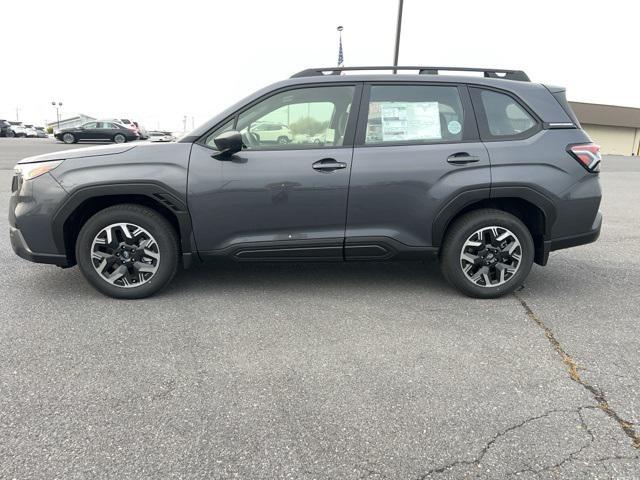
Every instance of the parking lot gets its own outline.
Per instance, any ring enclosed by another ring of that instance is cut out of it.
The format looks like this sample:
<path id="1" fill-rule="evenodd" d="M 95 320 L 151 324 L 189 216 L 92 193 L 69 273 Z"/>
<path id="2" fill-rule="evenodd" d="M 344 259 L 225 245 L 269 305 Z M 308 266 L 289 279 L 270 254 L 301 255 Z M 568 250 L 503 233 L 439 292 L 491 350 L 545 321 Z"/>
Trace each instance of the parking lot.
<path id="1" fill-rule="evenodd" d="M 547 267 L 534 266 L 525 287 L 514 295 L 491 301 L 467 299 L 445 284 L 436 263 L 242 264 L 200 266 L 181 272 L 170 287 L 154 298 L 121 302 L 100 295 L 85 282 L 78 270 L 29 263 L 15 256 L 8 241 L 7 212 L 13 163 L 26 156 L 70 148 L 51 139 L 0 139 L 0 186 L 2 211 L 0 247 L 2 295 L 0 299 L 0 478 L 289 478 L 293 479 L 560 478 L 640 478 L 640 158 L 604 157 L 602 174 L 604 223 L 602 236 L 595 244 L 552 253 Z"/>

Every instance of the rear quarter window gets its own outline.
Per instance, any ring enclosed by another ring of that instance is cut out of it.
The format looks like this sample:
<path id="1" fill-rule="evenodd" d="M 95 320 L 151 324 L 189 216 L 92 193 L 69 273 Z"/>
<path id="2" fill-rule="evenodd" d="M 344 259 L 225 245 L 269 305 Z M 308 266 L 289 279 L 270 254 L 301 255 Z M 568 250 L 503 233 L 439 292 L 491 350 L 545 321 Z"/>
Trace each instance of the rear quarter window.
<path id="1" fill-rule="evenodd" d="M 471 88 L 474 104 L 480 112 L 479 127 L 483 140 L 492 139 L 501 140 L 520 139 L 529 137 L 539 130 L 540 126 L 535 117 L 515 98 L 505 93 L 485 89 Z"/>

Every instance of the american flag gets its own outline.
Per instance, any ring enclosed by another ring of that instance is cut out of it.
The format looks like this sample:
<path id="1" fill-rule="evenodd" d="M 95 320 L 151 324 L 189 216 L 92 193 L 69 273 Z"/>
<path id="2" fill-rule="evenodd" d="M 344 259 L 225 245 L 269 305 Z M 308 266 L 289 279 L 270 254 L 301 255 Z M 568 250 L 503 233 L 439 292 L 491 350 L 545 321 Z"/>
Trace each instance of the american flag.
<path id="1" fill-rule="evenodd" d="M 344 62 L 343 49 L 342 45 L 341 34 L 340 35 L 339 44 L 338 63 L 338 67 L 340 67 L 344 66 Z"/>

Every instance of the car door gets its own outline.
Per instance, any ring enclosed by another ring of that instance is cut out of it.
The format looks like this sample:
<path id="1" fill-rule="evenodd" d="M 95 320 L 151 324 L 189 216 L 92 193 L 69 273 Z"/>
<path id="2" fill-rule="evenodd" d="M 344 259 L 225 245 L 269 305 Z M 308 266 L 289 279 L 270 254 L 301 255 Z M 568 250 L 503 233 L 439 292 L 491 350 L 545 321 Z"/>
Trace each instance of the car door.
<path id="1" fill-rule="evenodd" d="M 95 140 L 99 139 L 97 127 L 97 122 L 90 122 L 83 125 L 81 129 L 79 130 L 78 135 L 79 139 L 86 140 Z"/>
<path id="2" fill-rule="evenodd" d="M 342 259 L 348 188 L 356 120 L 356 116 L 350 114 L 354 98 L 359 98 L 361 86 L 354 83 L 290 87 L 269 94 L 236 113 L 193 145 L 190 160 L 188 188 L 188 200 L 196 243 L 202 256 L 231 255 L 239 259 Z M 245 148 L 228 160 L 217 160 L 214 138 L 225 130 L 238 129 L 242 134 Z M 283 124 L 298 135 L 289 143 L 279 144 L 269 140 L 263 141 L 252 131 L 252 127 L 267 124 Z M 332 143 L 309 143 L 310 133 L 334 131 Z"/>
<path id="3" fill-rule="evenodd" d="M 98 122 L 96 128 L 94 135 L 95 139 L 100 140 L 106 140 L 110 139 L 113 135 L 111 133 L 110 127 L 111 127 L 110 123 L 106 122 Z"/>
<path id="4" fill-rule="evenodd" d="M 115 123 L 109 122 L 105 125 L 106 127 L 105 133 L 107 134 L 107 139 L 112 140 L 115 136 L 115 135 L 119 133 L 125 135 L 127 138 L 127 140 L 130 140 L 131 131 L 124 129 Z"/>
<path id="5" fill-rule="evenodd" d="M 345 259 L 385 257 L 407 254 L 422 254 L 430 250 L 438 242 L 442 227 L 438 222 L 439 215 L 449 204 L 472 197 L 489 197 L 491 179 L 489 158 L 485 146 L 480 142 L 474 115 L 466 86 L 439 82 L 411 83 L 369 83 L 364 89 L 352 166 L 346 232 Z"/>

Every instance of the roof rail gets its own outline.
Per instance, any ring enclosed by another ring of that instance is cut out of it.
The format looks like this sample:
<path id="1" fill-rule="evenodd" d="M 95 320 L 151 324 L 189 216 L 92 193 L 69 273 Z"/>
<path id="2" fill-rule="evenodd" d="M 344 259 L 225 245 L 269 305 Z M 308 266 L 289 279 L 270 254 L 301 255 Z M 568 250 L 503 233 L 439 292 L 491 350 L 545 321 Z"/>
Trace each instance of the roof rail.
<path id="1" fill-rule="evenodd" d="M 420 74 L 438 75 L 440 71 L 463 72 L 482 72 L 486 78 L 495 78 L 512 80 L 529 82 L 530 80 L 527 74 L 521 70 L 498 69 L 488 68 L 448 67 L 434 66 L 362 66 L 360 67 L 339 67 L 317 68 L 305 69 L 291 76 L 293 78 L 307 77 L 329 75 L 340 75 L 341 72 L 350 71 L 392 70 L 393 71 L 401 70 L 405 71 L 412 70 L 416 70 Z"/>

